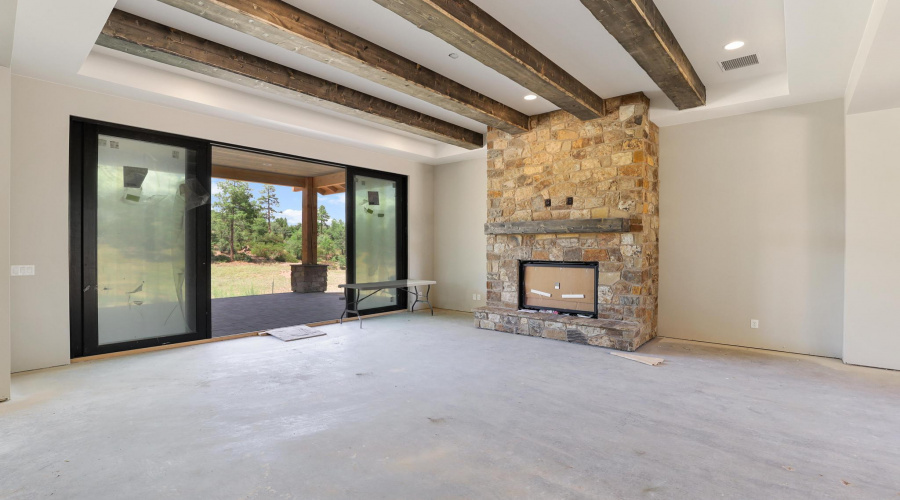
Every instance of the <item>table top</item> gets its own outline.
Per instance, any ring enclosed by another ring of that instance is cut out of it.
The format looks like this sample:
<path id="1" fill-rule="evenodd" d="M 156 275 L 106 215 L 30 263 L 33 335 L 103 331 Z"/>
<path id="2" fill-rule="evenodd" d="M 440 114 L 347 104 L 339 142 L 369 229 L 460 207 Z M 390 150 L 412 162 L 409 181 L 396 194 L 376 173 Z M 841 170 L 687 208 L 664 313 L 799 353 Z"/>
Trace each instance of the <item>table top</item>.
<path id="1" fill-rule="evenodd" d="M 437 281 L 413 279 L 408 279 L 404 280 L 399 280 L 378 282 L 347 284 L 343 284 L 337 285 L 342 288 L 361 290 L 373 290 L 395 288 L 402 288 L 420 286 L 433 285 L 437 283 Z"/>

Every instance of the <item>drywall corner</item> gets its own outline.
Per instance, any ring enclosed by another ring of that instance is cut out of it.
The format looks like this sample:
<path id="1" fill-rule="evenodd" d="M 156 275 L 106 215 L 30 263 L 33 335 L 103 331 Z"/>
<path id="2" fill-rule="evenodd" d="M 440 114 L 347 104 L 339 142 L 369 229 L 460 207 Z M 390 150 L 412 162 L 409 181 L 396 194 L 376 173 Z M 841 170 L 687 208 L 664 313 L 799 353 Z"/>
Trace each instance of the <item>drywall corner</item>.
<path id="1" fill-rule="evenodd" d="M 10 316 L 10 200 L 11 144 L 11 76 L 9 68 L 0 67 L 0 402 L 10 398 L 11 347 Z"/>
<path id="2" fill-rule="evenodd" d="M 435 288 L 435 306 L 439 308 L 469 312 L 486 304 L 486 237 L 483 230 L 487 219 L 486 197 L 487 189 L 487 162 L 486 151 L 482 150 L 481 155 L 475 159 L 435 166 L 434 199 L 435 279 L 438 283 Z M 480 295 L 480 299 L 475 299 L 472 295 Z"/>
<path id="3" fill-rule="evenodd" d="M 848 115 L 846 119 L 846 240 L 845 253 L 843 360 L 849 364 L 900 370 L 900 319 L 895 311 L 900 295 L 897 284 L 900 279 L 900 263 L 893 257 L 900 248 L 900 233 L 896 228 L 896 215 L 900 209 L 900 201 L 895 192 L 900 179 L 900 164 L 894 155 L 886 154 L 900 134 L 900 108 Z"/>

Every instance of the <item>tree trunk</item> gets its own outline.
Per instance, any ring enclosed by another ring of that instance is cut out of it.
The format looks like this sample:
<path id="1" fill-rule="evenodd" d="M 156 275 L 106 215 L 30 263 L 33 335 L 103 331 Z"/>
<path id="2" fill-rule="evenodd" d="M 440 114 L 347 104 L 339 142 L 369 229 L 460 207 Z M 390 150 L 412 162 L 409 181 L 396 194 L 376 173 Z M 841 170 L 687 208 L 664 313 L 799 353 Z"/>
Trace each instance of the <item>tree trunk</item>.
<path id="1" fill-rule="evenodd" d="M 234 253 L 235 255 L 234 246 L 234 215 L 232 212 L 230 219 L 230 233 L 229 237 L 230 257 L 233 262 L 234 259 Z"/>

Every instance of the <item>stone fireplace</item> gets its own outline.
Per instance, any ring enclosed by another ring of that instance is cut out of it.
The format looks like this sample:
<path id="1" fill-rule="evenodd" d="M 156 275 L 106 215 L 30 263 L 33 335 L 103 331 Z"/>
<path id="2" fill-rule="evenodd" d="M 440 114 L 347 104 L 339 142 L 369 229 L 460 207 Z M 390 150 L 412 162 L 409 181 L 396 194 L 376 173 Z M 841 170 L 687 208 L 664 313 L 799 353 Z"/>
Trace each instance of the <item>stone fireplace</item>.
<path id="1" fill-rule="evenodd" d="M 488 133 L 488 141 L 487 306 L 475 311 L 475 325 L 481 328 L 632 351 L 656 335 L 658 260 L 658 128 L 648 120 L 649 100 L 641 93 L 606 100 L 607 114 L 602 118 L 584 122 L 562 110 L 532 117 L 531 131 L 514 136 L 492 128 Z M 533 272 L 527 263 L 588 263 L 597 271 L 590 306 L 567 307 L 565 303 L 579 302 L 579 295 L 589 296 L 587 285 L 576 276 L 568 276 L 570 266 L 544 267 L 537 273 L 538 288 L 519 286 L 525 283 L 521 272 Z M 556 304 L 561 307 L 539 307 Z"/>

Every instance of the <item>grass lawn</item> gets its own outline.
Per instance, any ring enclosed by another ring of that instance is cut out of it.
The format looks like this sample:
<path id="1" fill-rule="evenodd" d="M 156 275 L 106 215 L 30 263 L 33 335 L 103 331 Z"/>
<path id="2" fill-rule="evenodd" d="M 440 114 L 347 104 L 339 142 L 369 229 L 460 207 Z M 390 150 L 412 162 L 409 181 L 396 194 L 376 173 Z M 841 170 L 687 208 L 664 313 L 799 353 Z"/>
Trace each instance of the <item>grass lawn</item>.
<path id="1" fill-rule="evenodd" d="M 259 263 L 232 262 L 228 263 L 212 263 L 212 299 L 218 298 L 291 292 L 290 277 L 290 263 Z M 338 284 L 345 283 L 346 270 L 328 269 L 328 292 L 339 292 Z"/>

